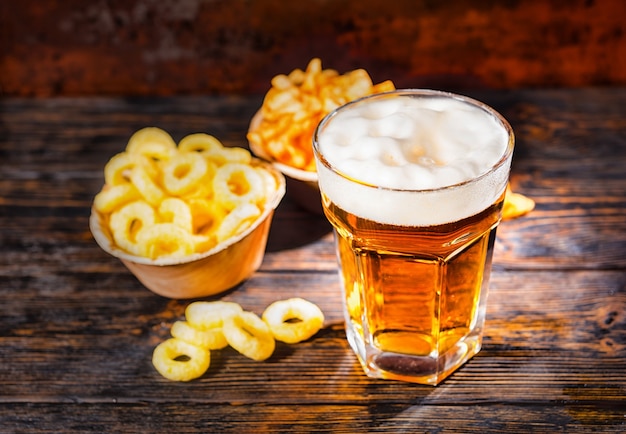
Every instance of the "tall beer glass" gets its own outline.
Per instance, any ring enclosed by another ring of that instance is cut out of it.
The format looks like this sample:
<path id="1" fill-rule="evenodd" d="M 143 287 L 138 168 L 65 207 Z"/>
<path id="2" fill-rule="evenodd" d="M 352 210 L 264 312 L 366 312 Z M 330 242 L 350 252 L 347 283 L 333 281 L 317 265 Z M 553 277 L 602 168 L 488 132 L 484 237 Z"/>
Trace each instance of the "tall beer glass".
<path id="1" fill-rule="evenodd" d="M 360 99 L 337 109 L 320 123 L 313 139 L 324 212 L 334 229 L 342 285 L 347 339 L 368 376 L 437 385 L 480 350 L 485 319 L 488 285 L 493 247 L 508 179 L 514 144 L 513 130 L 505 119 L 485 104 L 460 95 L 428 90 L 397 90 Z"/>

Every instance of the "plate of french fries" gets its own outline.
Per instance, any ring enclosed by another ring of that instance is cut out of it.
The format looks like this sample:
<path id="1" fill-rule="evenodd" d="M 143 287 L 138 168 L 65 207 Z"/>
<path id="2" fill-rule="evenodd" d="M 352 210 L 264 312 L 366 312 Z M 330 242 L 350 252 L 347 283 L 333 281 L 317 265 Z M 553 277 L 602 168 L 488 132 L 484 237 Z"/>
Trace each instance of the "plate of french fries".
<path id="1" fill-rule="evenodd" d="M 305 70 L 295 69 L 288 74 L 277 74 L 271 81 L 271 87 L 266 94 L 261 108 L 252 119 L 247 137 L 254 154 L 275 164 L 277 168 L 287 175 L 305 181 L 317 181 L 315 164 L 312 147 L 312 140 L 315 129 L 321 120 L 335 109 L 349 102 L 368 95 L 394 90 L 395 86 L 390 79 L 375 85 L 365 69 L 358 69 L 341 74 L 333 69 L 323 69 L 320 58 L 314 58 L 308 64 Z"/>

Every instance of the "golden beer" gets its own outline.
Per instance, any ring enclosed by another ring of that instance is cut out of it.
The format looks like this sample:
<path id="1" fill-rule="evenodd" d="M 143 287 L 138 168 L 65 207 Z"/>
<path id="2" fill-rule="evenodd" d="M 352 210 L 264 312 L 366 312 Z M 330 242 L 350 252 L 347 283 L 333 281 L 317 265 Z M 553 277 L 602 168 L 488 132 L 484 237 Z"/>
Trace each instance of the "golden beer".
<path id="1" fill-rule="evenodd" d="M 336 229 L 336 239 L 346 306 L 349 338 L 353 346 L 361 348 L 372 347 L 375 351 L 357 353 L 365 367 L 377 367 L 385 371 L 383 377 L 409 380 L 417 374 L 428 383 L 438 383 L 456 366 L 480 350 L 481 333 L 475 326 L 483 323 L 485 311 L 479 311 L 481 294 L 485 296 L 497 224 L 502 203 L 501 199 L 486 210 L 475 216 L 453 223 L 428 227 L 405 227 L 379 224 L 353 215 L 342 210 L 325 198 L 325 214 Z M 409 360 L 394 356 L 398 354 L 412 356 Z"/>
<path id="2" fill-rule="evenodd" d="M 341 169 L 341 161 L 326 157 L 331 150 L 315 142 L 324 211 L 334 230 L 345 304 L 346 329 L 348 340 L 367 374 L 373 377 L 408 381 L 436 385 L 480 350 L 481 345 L 492 253 L 506 185 L 512 149 L 512 135 L 507 124 L 502 124 L 503 133 L 498 140 L 505 140 L 495 161 L 479 174 L 463 181 L 420 191 L 410 184 L 406 191 L 397 186 L 381 186 L 359 179 L 357 174 L 346 175 Z M 448 94 L 426 92 L 426 97 L 449 98 Z M 327 126 L 323 121 L 316 136 L 316 142 L 324 139 L 320 134 Z M 339 134 L 345 138 L 346 130 L 342 127 Z M 500 123 L 506 122 L 489 112 Z M 340 122 L 332 117 L 327 122 Z M 397 178 L 401 184 L 404 173 Z"/>

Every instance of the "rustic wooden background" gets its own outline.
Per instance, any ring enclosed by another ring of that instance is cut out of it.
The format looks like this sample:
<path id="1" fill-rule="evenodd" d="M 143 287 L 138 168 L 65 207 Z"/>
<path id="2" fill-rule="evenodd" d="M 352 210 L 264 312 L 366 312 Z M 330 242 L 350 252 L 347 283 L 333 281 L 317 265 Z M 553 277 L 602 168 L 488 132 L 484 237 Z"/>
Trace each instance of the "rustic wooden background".
<path id="1" fill-rule="evenodd" d="M 536 199 L 537 207 L 529 216 L 501 223 L 495 248 L 483 351 L 436 389 L 407 383 L 369 380 L 362 372 L 345 339 L 332 235 L 325 217 L 301 211 L 288 195 L 276 211 L 263 267 L 251 278 L 216 298 L 233 301 L 260 315 L 272 301 L 297 296 L 316 302 L 326 315 L 326 327 L 313 339 L 294 345 L 279 344 L 272 359 L 256 364 L 230 348 L 213 352 L 210 370 L 199 380 L 184 384 L 170 382 L 155 372 L 150 359 L 155 346 L 171 335 L 171 323 L 182 318 L 189 301 L 164 299 L 149 292 L 120 263 L 97 247 L 87 225 L 93 196 L 103 184 L 103 164 L 123 147 L 131 133 L 143 125 L 160 125 L 178 140 L 191 131 L 210 131 L 229 145 L 244 145 L 249 119 L 260 105 L 260 96 L 226 96 L 55 98 L 7 98 L 0 101 L 0 388 L 0 433 L 9 433 L 251 433 L 440 433 L 489 434 L 494 433 L 625 434 L 626 428 L 626 174 L 623 167 L 626 160 L 626 89 L 556 89 L 486 90 L 469 94 L 499 110 L 514 125 L 517 141 L 511 180 L 514 189 Z"/>
<path id="2" fill-rule="evenodd" d="M 366 67 L 376 81 L 392 78 L 399 87 L 475 88 L 619 86 L 626 84 L 626 2 L 619 0 L 461 0 L 445 1 L 423 0 L 318 0 L 296 1 L 274 0 L 1 0 L 0 5 L 0 96 L 21 96 L 237 94 L 264 93 L 272 76 L 305 65 L 311 57 L 321 56 L 324 66 L 344 71 L 359 67 Z"/>

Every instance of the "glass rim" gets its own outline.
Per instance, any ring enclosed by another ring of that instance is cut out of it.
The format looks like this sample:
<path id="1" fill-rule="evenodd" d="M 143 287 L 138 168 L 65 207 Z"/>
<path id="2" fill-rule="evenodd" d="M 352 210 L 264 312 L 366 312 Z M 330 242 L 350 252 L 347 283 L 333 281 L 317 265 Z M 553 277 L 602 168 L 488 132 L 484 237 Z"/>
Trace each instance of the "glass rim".
<path id="1" fill-rule="evenodd" d="M 398 89 L 361 97 L 336 108 L 324 117 L 315 128 L 312 140 L 313 150 L 317 162 L 322 164 L 328 169 L 342 178 L 366 187 L 389 191 L 412 193 L 430 193 L 459 188 L 477 182 L 496 171 L 508 162 L 514 149 L 515 137 L 514 132 L 509 122 L 497 111 L 489 105 L 471 97 L 446 91 L 427 89 L 409 88 L 407 89 Z M 327 124 L 331 122 L 336 115 L 358 105 L 364 104 L 371 100 L 377 100 L 395 97 L 440 97 L 453 99 L 475 107 L 490 115 L 502 125 L 507 135 L 507 142 L 505 150 L 499 159 L 482 174 L 457 183 L 433 188 L 412 189 L 382 186 L 362 181 L 346 174 L 331 164 L 322 154 L 319 148 L 319 136 Z"/>

